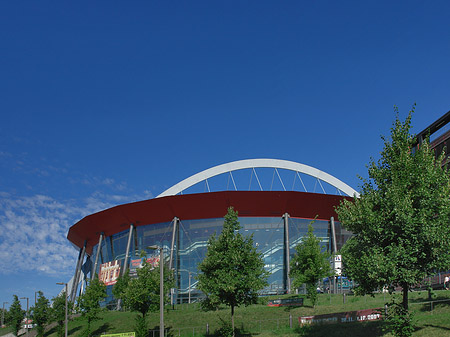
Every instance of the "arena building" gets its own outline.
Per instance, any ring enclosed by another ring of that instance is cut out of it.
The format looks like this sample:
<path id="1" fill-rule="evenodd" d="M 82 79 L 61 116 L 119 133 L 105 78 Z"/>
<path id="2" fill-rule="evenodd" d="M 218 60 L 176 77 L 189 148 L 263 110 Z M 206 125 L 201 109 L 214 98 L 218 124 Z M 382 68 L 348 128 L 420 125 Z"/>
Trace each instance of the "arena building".
<path id="1" fill-rule="evenodd" d="M 189 301 L 198 294 L 196 277 L 198 265 L 205 256 L 209 237 L 214 233 L 220 234 L 224 216 L 231 205 L 238 212 L 242 235 L 253 234 L 254 242 L 263 257 L 266 269 L 270 274 L 267 287 L 261 293 L 269 294 L 290 292 L 289 263 L 297 245 L 306 233 L 309 223 L 313 224 L 315 235 L 321 238 L 323 247 L 332 252 L 339 250 L 351 234 L 343 229 L 336 217 L 335 208 L 345 198 L 351 199 L 359 195 L 355 190 L 336 178 L 316 168 L 290 161 L 270 159 L 252 159 L 232 162 L 211 168 L 189 177 L 152 199 L 117 206 L 85 217 L 70 228 L 67 238 L 80 250 L 74 277 L 70 283 L 69 294 L 72 301 L 83 289 L 86 280 L 98 274 L 100 278 L 108 287 L 108 304 L 115 303 L 110 291 L 118 276 L 128 269 L 132 275 L 140 265 L 143 252 L 151 263 L 159 263 L 159 253 L 148 249 L 149 245 L 162 247 L 165 262 L 175 272 L 176 288 L 173 292 L 174 302 Z"/>

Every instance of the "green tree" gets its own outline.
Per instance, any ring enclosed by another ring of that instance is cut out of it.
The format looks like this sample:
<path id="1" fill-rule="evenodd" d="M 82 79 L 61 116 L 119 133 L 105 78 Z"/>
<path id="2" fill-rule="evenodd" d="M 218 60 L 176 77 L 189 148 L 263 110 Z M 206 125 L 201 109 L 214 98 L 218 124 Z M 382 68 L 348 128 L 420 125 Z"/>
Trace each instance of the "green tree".
<path id="1" fill-rule="evenodd" d="M 59 296 L 52 298 L 52 307 L 50 315 L 52 321 L 56 321 L 57 325 L 57 331 L 58 337 L 63 337 L 65 333 L 65 296 L 67 295 L 63 291 Z M 73 306 L 72 302 L 68 301 L 68 315 L 72 310 Z"/>
<path id="2" fill-rule="evenodd" d="M 128 270 L 122 275 L 120 275 L 113 287 L 112 291 L 114 298 L 118 300 L 122 300 L 123 299 L 123 295 L 127 288 L 130 281 L 129 270 Z"/>
<path id="3" fill-rule="evenodd" d="M 208 241 L 206 257 L 199 265 L 199 289 L 205 293 L 209 302 L 214 305 L 224 304 L 231 307 L 231 324 L 234 337 L 234 313 L 235 307 L 242 305 L 248 305 L 256 302 L 257 298 L 257 291 L 263 288 L 267 283 L 266 279 L 268 275 L 264 268 L 264 263 L 261 255 L 253 245 L 253 236 L 243 236 L 238 232 L 241 227 L 238 221 L 238 214 L 231 206 L 224 218 L 224 224 L 221 234 L 217 237 L 214 233 Z"/>
<path id="4" fill-rule="evenodd" d="M 50 316 L 50 311 L 49 300 L 45 297 L 41 291 L 38 291 L 38 296 L 36 304 L 31 310 L 32 312 L 32 317 L 33 321 L 36 325 L 37 336 L 42 337 L 44 333 L 45 325 L 49 322 Z"/>
<path id="5" fill-rule="evenodd" d="M 293 285 L 297 288 L 306 283 L 307 295 L 312 302 L 313 306 L 315 306 L 318 297 L 317 292 L 317 285 L 319 280 L 332 274 L 329 259 L 330 255 L 325 251 L 323 253 L 320 245 L 321 240 L 314 235 L 312 224 L 309 224 L 307 233 L 300 244 L 296 245 L 296 252 L 290 263 L 290 275 L 293 279 Z"/>
<path id="6" fill-rule="evenodd" d="M 404 122 L 399 120 L 397 107 L 390 139 L 382 138 L 385 146 L 377 163 L 372 158 L 368 168 L 369 180 L 363 180 L 361 196 L 353 201 L 344 201 L 337 209 L 339 219 L 344 227 L 355 233 L 342 249 L 343 262 L 346 273 L 358 283 L 357 291 L 362 294 L 370 294 L 375 290 L 387 287 L 391 290 L 395 287 L 401 287 L 403 296 L 400 312 L 404 313 L 403 318 L 405 322 L 396 334 L 408 336 L 411 329 L 408 307 L 408 292 L 413 284 L 419 283 L 423 278 L 434 273 L 438 270 L 447 270 L 450 266 L 450 227 L 448 223 L 450 216 L 450 179 L 447 171 L 441 167 L 443 155 L 435 161 L 434 153 L 429 147 L 428 140 L 414 149 L 415 138 L 410 133 L 413 108 Z"/>
<path id="7" fill-rule="evenodd" d="M 22 322 L 24 318 L 25 312 L 26 311 L 22 310 L 20 302 L 17 295 L 13 295 L 13 302 L 11 305 L 9 310 L 11 322 L 13 327 L 13 333 L 18 337 L 18 333 L 22 326 Z"/>
<path id="8" fill-rule="evenodd" d="M 91 336 L 91 323 L 96 320 L 100 319 L 99 314 L 102 310 L 100 306 L 100 301 L 106 297 L 106 286 L 97 278 L 93 278 L 95 279 L 90 280 L 83 295 L 79 298 L 79 306 L 82 316 L 86 318 L 87 322 L 87 325 L 85 333 L 86 336 Z"/>
<path id="9" fill-rule="evenodd" d="M 159 310 L 160 300 L 160 267 L 155 268 L 144 260 L 142 268 L 137 269 L 137 278 L 128 279 L 127 284 L 125 279 L 122 280 L 123 284 L 118 287 L 123 291 L 116 290 L 120 295 L 123 300 L 125 309 L 138 312 L 142 315 L 136 318 L 136 326 L 135 326 L 137 337 L 146 336 L 148 331 L 146 320 L 147 312 L 155 312 Z M 168 294 L 174 283 L 172 271 L 167 266 L 163 270 L 164 274 L 163 276 L 164 280 L 163 285 L 164 286 L 165 302 L 169 300 Z"/>

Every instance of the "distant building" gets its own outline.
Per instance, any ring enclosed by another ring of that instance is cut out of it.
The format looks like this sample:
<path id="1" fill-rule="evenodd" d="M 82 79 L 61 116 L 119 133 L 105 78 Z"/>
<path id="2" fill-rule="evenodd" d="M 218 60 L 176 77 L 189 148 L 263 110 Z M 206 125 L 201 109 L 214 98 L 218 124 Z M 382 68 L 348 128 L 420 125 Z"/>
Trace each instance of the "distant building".
<path id="1" fill-rule="evenodd" d="M 128 269 L 133 274 L 140 265 L 143 253 L 152 263 L 159 263 L 158 253 L 147 248 L 147 246 L 163 246 L 165 260 L 176 274 L 176 289 L 174 293 L 174 302 L 186 301 L 197 294 L 197 266 L 204 258 L 209 237 L 214 233 L 220 234 L 227 208 L 231 206 L 238 211 L 242 234 L 252 234 L 256 246 L 263 256 L 266 270 L 270 273 L 268 280 L 269 285 L 262 292 L 266 294 L 284 293 L 290 291 L 290 281 L 288 277 L 289 261 L 295 247 L 306 233 L 309 223 L 313 223 L 315 235 L 321 238 L 324 248 L 331 252 L 339 250 L 351 234 L 341 227 L 334 209 L 344 199 L 351 199 L 358 194 L 355 190 L 336 178 L 313 167 L 289 161 L 270 159 L 255 159 L 232 162 L 207 169 L 184 180 L 152 199 L 117 206 L 85 217 L 70 228 L 68 238 L 80 251 L 72 288 L 69 293 L 73 300 L 77 296 L 78 286 L 85 279 L 97 275 L 108 287 L 108 302 L 113 305 L 111 289 L 118 276 Z M 214 185 L 218 191 L 213 191 Z"/>
<path id="2" fill-rule="evenodd" d="M 446 165 L 450 160 L 450 111 L 444 115 L 416 135 L 417 141 L 416 145 L 420 145 L 428 136 L 430 139 L 430 147 L 435 150 L 435 157 L 438 158 L 441 154 L 444 149 L 446 149 L 446 153 L 442 166 Z"/>

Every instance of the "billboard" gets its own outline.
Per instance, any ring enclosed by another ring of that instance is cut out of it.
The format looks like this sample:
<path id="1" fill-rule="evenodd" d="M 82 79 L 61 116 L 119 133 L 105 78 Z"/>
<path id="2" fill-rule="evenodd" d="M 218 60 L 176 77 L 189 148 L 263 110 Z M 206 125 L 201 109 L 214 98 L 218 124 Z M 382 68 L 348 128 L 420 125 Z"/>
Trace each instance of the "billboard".
<path id="1" fill-rule="evenodd" d="M 120 263 L 118 260 L 114 260 L 100 265 L 99 280 L 108 286 L 109 285 L 114 285 L 117 281 L 118 278 L 120 274 Z"/>

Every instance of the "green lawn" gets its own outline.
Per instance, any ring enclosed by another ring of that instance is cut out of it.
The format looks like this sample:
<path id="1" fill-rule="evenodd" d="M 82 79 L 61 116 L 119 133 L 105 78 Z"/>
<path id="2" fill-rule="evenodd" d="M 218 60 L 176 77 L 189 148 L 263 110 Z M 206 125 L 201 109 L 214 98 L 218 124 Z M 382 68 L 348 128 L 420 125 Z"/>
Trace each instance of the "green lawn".
<path id="1" fill-rule="evenodd" d="M 12 332 L 12 327 L 7 327 L 3 328 L 0 328 L 0 336 L 6 335 L 7 334 L 11 332 Z"/>
<path id="2" fill-rule="evenodd" d="M 314 309 L 306 299 L 304 307 L 292 308 L 280 308 L 268 307 L 263 303 L 247 307 L 237 308 L 235 319 L 236 325 L 245 336 L 297 336 L 358 337 L 391 336 L 383 331 L 384 321 L 371 322 L 299 327 L 298 316 L 318 315 L 322 314 L 371 308 L 383 307 L 385 303 L 390 301 L 390 295 L 378 294 L 374 297 L 347 296 L 344 304 L 343 295 L 333 295 L 321 294 L 319 298 L 319 302 Z M 167 307 L 165 314 L 165 326 L 169 328 L 170 336 L 206 336 L 206 327 L 208 323 L 211 334 L 222 325 L 222 321 L 228 322 L 230 313 L 228 308 L 222 308 L 216 311 L 203 312 L 197 304 L 183 304 L 174 309 Z M 414 292 L 410 294 L 410 308 L 414 312 L 417 329 L 413 336 L 450 336 L 450 291 L 436 291 L 433 300 L 440 300 L 444 302 L 434 304 L 433 311 L 430 311 L 430 304 L 422 304 L 428 297 L 427 292 Z M 103 312 L 101 320 L 94 322 L 93 327 L 93 334 L 97 336 L 106 333 L 129 332 L 133 330 L 136 312 Z M 86 323 L 80 316 L 69 323 L 69 336 L 81 336 Z M 159 312 L 149 314 L 148 318 L 149 328 L 155 330 L 154 336 L 159 336 Z M 56 329 L 54 328 L 47 332 L 46 337 L 56 337 Z M 289 318 L 290 314 L 292 318 L 293 328 L 289 329 Z M 266 303 L 267 298 L 260 301 Z M 152 330 L 149 336 L 153 336 Z"/>

